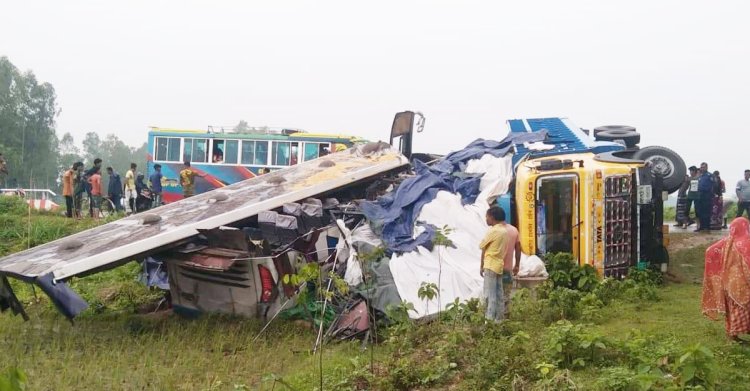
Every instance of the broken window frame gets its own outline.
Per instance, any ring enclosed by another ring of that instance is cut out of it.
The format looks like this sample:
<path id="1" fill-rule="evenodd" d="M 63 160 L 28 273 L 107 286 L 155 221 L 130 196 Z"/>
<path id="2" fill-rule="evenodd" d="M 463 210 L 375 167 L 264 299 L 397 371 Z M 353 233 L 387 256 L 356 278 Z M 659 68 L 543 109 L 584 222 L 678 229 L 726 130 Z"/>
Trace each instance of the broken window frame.
<path id="1" fill-rule="evenodd" d="M 321 153 L 327 146 L 328 149 L 328 154 L 330 154 L 331 147 L 331 143 L 327 142 L 304 142 L 302 149 L 302 161 L 308 161 L 316 159 L 322 156 Z M 314 146 L 315 150 L 314 158 L 312 155 L 308 155 L 308 146 Z"/>

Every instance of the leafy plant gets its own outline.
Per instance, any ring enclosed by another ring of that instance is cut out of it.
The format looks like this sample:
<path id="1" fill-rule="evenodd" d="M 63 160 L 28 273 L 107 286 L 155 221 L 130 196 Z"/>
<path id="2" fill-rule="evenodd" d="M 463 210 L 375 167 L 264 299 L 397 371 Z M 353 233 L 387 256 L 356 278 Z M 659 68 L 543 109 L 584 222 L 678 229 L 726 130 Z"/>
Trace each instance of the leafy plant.
<path id="1" fill-rule="evenodd" d="M 480 300 L 475 298 L 464 302 L 460 302 L 459 298 L 455 298 L 453 302 L 449 303 L 446 307 L 446 311 L 442 314 L 442 318 L 446 319 L 452 322 L 453 329 L 455 329 L 459 323 L 480 324 L 484 322 L 484 316 L 480 310 Z"/>
<path id="2" fill-rule="evenodd" d="M 601 334 L 585 330 L 593 326 L 588 324 L 573 324 L 568 321 L 558 321 L 557 323 L 549 327 L 544 345 L 547 356 L 560 367 L 565 368 L 582 368 L 588 365 L 597 363 L 609 343 Z"/>
<path id="3" fill-rule="evenodd" d="M 548 322 L 567 319 L 570 320 L 577 319 L 580 315 L 580 309 L 578 304 L 583 295 L 580 291 L 575 290 L 564 287 L 559 287 L 538 291 L 541 297 L 540 302 L 542 314 L 542 319 Z"/>
<path id="4" fill-rule="evenodd" d="M 592 291 L 599 283 L 599 279 L 595 268 L 589 265 L 579 266 L 571 253 L 556 253 L 554 254 L 549 254 L 545 256 L 545 262 L 548 274 L 555 287 L 560 287 L 588 292 Z"/>
<path id="5" fill-rule="evenodd" d="M 716 381 L 716 361 L 713 352 L 702 344 L 698 343 L 686 348 L 675 364 L 675 371 L 679 374 L 680 382 L 683 387 L 689 386 L 694 387 L 703 387 L 704 389 L 711 390 L 715 389 Z"/>
<path id="6" fill-rule="evenodd" d="M 325 306 L 323 301 L 332 299 L 337 296 L 346 295 L 349 290 L 349 286 L 341 277 L 331 271 L 326 275 L 327 280 L 323 281 L 320 268 L 317 263 L 306 263 L 296 274 L 286 275 L 282 279 L 285 284 L 289 284 L 300 287 L 295 306 L 283 312 L 283 316 L 288 319 L 306 319 L 316 326 L 320 326 L 321 320 L 324 325 L 328 325 L 335 319 L 335 312 L 331 306 Z M 332 282 L 331 283 L 332 290 L 328 291 L 328 281 Z"/>
<path id="7" fill-rule="evenodd" d="M 628 279 L 632 280 L 640 284 L 656 286 L 664 284 L 664 277 L 660 270 L 658 270 L 651 268 L 647 268 L 643 270 L 640 270 L 636 268 L 630 268 L 628 272 Z"/>
<path id="8" fill-rule="evenodd" d="M 438 282 L 437 286 L 438 296 L 438 315 L 439 319 L 442 309 L 442 304 L 440 294 L 442 287 L 442 253 L 443 247 L 449 247 L 456 248 L 449 236 L 454 230 L 446 225 L 445 225 L 436 231 L 433 241 L 433 245 L 437 248 L 438 256 L 438 265 L 439 269 L 438 274 Z"/>
<path id="9" fill-rule="evenodd" d="M 417 294 L 419 298 L 425 302 L 425 313 L 429 312 L 428 311 L 428 306 L 429 302 L 436 298 L 439 294 L 438 287 L 435 283 L 422 282 L 418 290 Z"/>

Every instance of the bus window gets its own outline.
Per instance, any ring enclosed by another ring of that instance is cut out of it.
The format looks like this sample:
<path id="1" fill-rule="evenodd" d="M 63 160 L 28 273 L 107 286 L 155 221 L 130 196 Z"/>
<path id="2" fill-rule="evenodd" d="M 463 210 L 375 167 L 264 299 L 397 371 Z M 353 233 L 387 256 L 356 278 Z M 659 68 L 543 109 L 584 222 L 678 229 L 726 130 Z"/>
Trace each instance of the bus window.
<path id="1" fill-rule="evenodd" d="M 216 139 L 212 141 L 212 145 L 211 162 L 214 163 L 224 163 L 224 156 L 225 140 L 216 140 Z"/>
<path id="2" fill-rule="evenodd" d="M 318 158 L 320 154 L 319 151 L 319 144 L 317 143 L 305 143 L 304 146 L 303 161 L 307 161 L 312 160 Z"/>
<path id="3" fill-rule="evenodd" d="M 272 157 L 272 165 L 279 166 L 285 166 L 289 165 L 290 161 L 290 142 L 273 142 Z"/>
<path id="4" fill-rule="evenodd" d="M 194 139 L 192 144 L 193 144 L 191 159 L 192 162 L 203 163 L 207 163 L 208 159 L 207 139 Z"/>
<path id="5" fill-rule="evenodd" d="M 268 165 L 268 142 L 264 141 L 246 141 L 242 141 L 242 150 L 241 163 L 244 165 Z"/>
<path id="6" fill-rule="evenodd" d="M 295 165 L 298 163 L 299 149 L 299 143 L 295 142 L 292 142 L 291 145 L 290 161 L 290 165 Z"/>
<path id="7" fill-rule="evenodd" d="M 242 146 L 241 163 L 244 165 L 253 165 L 255 160 L 254 156 L 255 146 L 255 141 L 242 141 Z"/>
<path id="8" fill-rule="evenodd" d="M 154 156 L 156 161 L 172 161 L 174 162 L 179 161 L 180 147 L 180 138 L 172 137 L 156 137 L 156 151 Z"/>
<path id="9" fill-rule="evenodd" d="M 239 140 L 227 140 L 225 144 L 224 153 L 224 162 L 227 164 L 238 164 L 238 148 Z"/>
<path id="10" fill-rule="evenodd" d="M 176 162 L 180 161 L 180 147 L 181 139 L 176 137 L 172 138 L 169 138 L 167 158 L 169 162 Z"/>
<path id="11" fill-rule="evenodd" d="M 185 140 L 184 138 L 184 145 L 183 162 L 190 161 L 191 161 L 192 151 L 192 141 L 194 140 L 190 139 L 186 138 Z"/>
<path id="12" fill-rule="evenodd" d="M 268 141 L 256 141 L 255 144 L 255 165 L 268 165 Z"/>
<path id="13" fill-rule="evenodd" d="M 167 157 L 168 145 L 168 138 L 158 137 L 156 139 L 156 147 L 155 160 L 160 161 L 165 161 Z"/>

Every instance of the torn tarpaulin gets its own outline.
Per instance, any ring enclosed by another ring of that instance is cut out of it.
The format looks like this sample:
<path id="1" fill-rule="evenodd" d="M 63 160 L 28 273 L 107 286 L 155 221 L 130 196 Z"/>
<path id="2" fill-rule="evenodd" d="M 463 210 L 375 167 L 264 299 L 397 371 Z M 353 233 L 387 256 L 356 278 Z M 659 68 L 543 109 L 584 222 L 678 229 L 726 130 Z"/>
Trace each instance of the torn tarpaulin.
<path id="1" fill-rule="evenodd" d="M 9 282 L 5 276 L 0 276 L 0 312 L 4 312 L 9 309 L 10 309 L 15 316 L 20 314 L 25 321 L 29 320 L 28 316 L 25 312 L 22 305 L 15 295 Z"/>
<path id="2" fill-rule="evenodd" d="M 59 281 L 55 283 L 53 273 L 50 273 L 36 278 L 36 282 L 43 291 L 49 296 L 53 303 L 60 312 L 72 321 L 73 318 L 83 311 L 88 308 L 88 304 L 64 282 Z"/>
<path id="3" fill-rule="evenodd" d="M 425 230 L 414 239 L 414 228 L 417 223 L 417 218 L 423 206 L 432 201 L 440 190 L 445 190 L 455 194 L 461 194 L 463 204 L 473 203 L 478 195 L 481 177 L 477 175 L 468 175 L 464 172 L 466 164 L 469 160 L 478 159 L 487 154 L 497 157 L 505 156 L 515 144 L 546 140 L 547 131 L 540 131 L 532 133 L 512 133 L 500 142 L 496 141 L 479 139 L 471 143 L 464 149 L 451 153 L 435 165 L 429 167 L 418 161 L 414 162 L 416 175 L 402 182 L 395 191 L 382 197 L 375 202 L 363 202 L 362 211 L 381 235 L 389 252 L 400 253 L 414 251 L 419 245 L 429 249 L 435 234 L 435 227 L 424 225 Z"/>

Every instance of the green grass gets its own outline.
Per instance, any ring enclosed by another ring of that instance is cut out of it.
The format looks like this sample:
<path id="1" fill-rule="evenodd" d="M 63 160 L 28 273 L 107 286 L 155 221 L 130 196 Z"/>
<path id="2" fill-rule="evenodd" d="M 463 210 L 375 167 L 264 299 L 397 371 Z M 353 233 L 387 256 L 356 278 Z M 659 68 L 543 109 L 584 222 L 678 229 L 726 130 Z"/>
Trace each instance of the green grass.
<path id="1" fill-rule="evenodd" d="M 304 326 L 277 320 L 256 342 L 252 342 L 263 325 L 255 320 L 215 316 L 189 320 L 166 314 L 136 315 L 135 308 L 160 296 L 135 282 L 138 265 L 133 263 L 114 270 L 72 281 L 71 286 L 93 305 L 72 324 L 54 310 L 45 296 L 38 292 L 38 300 L 27 284 L 12 282 L 32 318 L 28 323 L 7 314 L 0 315 L 0 374 L 12 367 L 21 368 L 28 376 L 28 389 L 77 390 L 81 389 L 212 390 L 258 389 L 263 390 L 312 390 L 319 385 L 318 358 L 310 353 L 316 333 Z M 501 326 L 446 321 L 413 326 L 404 330 L 392 329 L 374 349 L 374 375 L 370 373 L 370 350 L 363 351 L 359 342 L 326 345 L 324 352 L 324 389 L 408 389 L 404 384 L 418 384 L 411 389 L 442 389 L 449 390 L 503 389 L 512 383 L 525 390 L 539 389 L 545 380 L 540 378 L 536 366 L 549 360 L 543 352 L 543 342 L 551 330 L 538 316 L 519 316 L 514 312 L 514 320 Z M 682 250 L 672 254 L 671 271 L 674 280 L 659 289 L 659 301 L 617 301 L 600 310 L 589 331 L 623 343 L 634 329 L 653 336 L 678 350 L 699 342 L 713 350 L 717 360 L 718 390 L 747 389 L 750 366 L 750 349 L 727 340 L 722 321 L 712 321 L 702 316 L 700 306 L 704 246 Z M 86 220 L 75 222 L 56 216 L 33 214 L 31 243 L 40 243 L 99 224 Z M 20 227 L 28 223 L 26 212 L 7 209 L 0 215 L 0 255 L 26 248 L 29 239 Z M 571 370 L 569 377 L 581 390 L 604 389 L 599 382 L 604 373 L 600 366 Z"/>
<path id="2" fill-rule="evenodd" d="M 153 317 L 124 314 L 109 314 L 83 317 L 73 325 L 58 316 L 33 317 L 32 321 L 25 323 L 18 319 L 5 316 L 0 324 L 0 347 L 9 364 L 22 368 L 28 376 L 30 389 L 51 389 L 62 390 L 85 389 L 99 390 L 122 389 L 184 390 L 203 389 L 232 389 L 234 384 L 271 387 L 271 381 L 263 382 L 264 375 L 275 374 L 282 378 L 294 373 L 314 373 L 318 362 L 309 354 L 314 338 L 311 331 L 280 322 L 269 329 L 257 343 L 251 343 L 262 326 L 257 322 L 247 320 L 213 317 L 190 321 L 172 317 Z M 360 352 L 357 344 L 341 344 L 325 349 L 326 366 L 337 365 Z"/>

